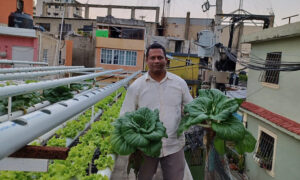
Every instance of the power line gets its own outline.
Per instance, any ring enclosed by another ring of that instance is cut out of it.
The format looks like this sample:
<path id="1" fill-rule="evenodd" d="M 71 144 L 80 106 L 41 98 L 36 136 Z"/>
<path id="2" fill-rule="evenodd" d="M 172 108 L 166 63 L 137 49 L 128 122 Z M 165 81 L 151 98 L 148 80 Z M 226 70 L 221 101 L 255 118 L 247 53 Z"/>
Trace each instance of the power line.
<path id="1" fill-rule="evenodd" d="M 231 53 L 228 48 L 223 46 L 224 45 L 220 43 L 216 45 L 216 46 L 224 50 L 225 53 L 229 59 L 230 60 L 236 63 L 238 63 L 250 69 L 262 71 L 272 70 L 273 71 L 296 71 L 300 70 L 300 62 L 294 62 L 282 63 L 282 62 L 274 64 L 273 62 L 273 61 L 264 60 L 264 62 L 251 61 L 251 58 L 249 62 L 244 62 L 238 59 L 235 54 Z M 271 64 L 272 62 L 273 64 Z"/>

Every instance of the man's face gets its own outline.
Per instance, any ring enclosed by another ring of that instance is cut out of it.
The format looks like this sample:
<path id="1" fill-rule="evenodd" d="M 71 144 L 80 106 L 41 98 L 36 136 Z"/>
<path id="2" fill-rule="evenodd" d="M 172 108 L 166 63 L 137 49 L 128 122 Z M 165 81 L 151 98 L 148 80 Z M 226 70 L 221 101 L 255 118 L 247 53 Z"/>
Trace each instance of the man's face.
<path id="1" fill-rule="evenodd" d="M 158 74 L 162 73 L 166 71 L 165 69 L 167 61 L 163 51 L 162 49 L 150 49 L 149 51 L 149 55 L 147 59 L 146 58 L 146 62 L 148 66 L 150 72 L 154 74 Z"/>

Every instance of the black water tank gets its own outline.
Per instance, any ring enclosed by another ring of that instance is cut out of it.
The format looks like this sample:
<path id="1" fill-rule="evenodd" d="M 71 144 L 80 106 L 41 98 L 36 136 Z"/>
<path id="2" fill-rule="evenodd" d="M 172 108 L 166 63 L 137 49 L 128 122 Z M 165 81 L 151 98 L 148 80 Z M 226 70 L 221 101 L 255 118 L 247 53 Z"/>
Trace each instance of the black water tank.
<path id="1" fill-rule="evenodd" d="M 14 12 L 16 13 L 11 13 L 9 17 L 9 22 L 8 26 L 10 27 L 25 28 L 29 29 L 33 29 L 33 19 L 29 14 Z"/>

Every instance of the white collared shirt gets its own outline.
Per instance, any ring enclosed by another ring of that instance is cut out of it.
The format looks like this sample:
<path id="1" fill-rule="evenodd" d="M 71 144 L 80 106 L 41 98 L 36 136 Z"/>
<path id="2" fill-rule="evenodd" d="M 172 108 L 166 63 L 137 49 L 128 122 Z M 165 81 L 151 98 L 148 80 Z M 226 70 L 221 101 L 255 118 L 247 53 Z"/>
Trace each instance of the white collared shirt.
<path id="1" fill-rule="evenodd" d="M 160 158 L 177 152 L 181 150 L 185 144 L 185 139 L 183 135 L 177 138 L 177 130 L 181 119 L 182 109 L 183 105 L 187 104 L 193 100 L 192 96 L 190 95 L 188 87 L 185 81 L 181 78 L 173 73 L 167 72 L 165 77 L 159 82 L 156 81 L 147 73 L 134 81 L 129 87 L 124 101 L 121 110 L 120 115 L 123 115 L 124 113 L 134 111 L 142 107 L 147 107 L 152 110 L 158 109 L 159 111 L 160 120 L 166 128 L 168 138 L 162 138 L 163 146 L 161 151 Z"/>

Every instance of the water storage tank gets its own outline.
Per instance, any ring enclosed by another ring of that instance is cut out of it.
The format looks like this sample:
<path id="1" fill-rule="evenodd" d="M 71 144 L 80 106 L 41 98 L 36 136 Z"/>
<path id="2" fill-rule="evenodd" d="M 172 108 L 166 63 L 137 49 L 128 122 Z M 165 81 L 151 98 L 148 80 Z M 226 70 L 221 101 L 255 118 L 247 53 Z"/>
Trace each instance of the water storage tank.
<path id="1" fill-rule="evenodd" d="M 29 29 L 33 29 L 33 18 L 28 14 L 16 12 L 12 13 L 11 13 L 9 17 L 9 22 L 8 26 L 11 27 L 25 28 Z"/>

